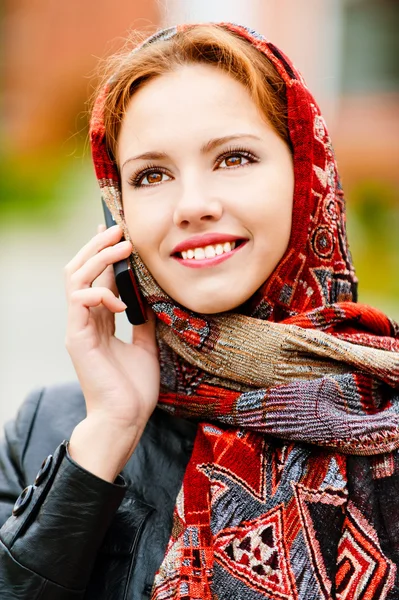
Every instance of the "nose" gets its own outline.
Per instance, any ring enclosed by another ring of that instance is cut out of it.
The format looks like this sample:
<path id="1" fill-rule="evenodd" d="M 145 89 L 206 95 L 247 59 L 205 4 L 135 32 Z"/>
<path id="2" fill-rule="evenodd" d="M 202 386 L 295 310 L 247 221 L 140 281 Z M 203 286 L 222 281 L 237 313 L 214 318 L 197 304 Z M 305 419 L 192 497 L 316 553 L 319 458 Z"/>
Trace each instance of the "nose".
<path id="1" fill-rule="evenodd" d="M 214 197 L 210 191 L 200 184 L 192 180 L 181 185 L 180 193 L 176 199 L 174 208 L 173 221 L 176 226 L 183 228 L 187 228 L 193 225 L 196 226 L 201 225 L 207 222 L 217 221 L 221 218 L 223 211 L 222 203 L 219 198 Z"/>

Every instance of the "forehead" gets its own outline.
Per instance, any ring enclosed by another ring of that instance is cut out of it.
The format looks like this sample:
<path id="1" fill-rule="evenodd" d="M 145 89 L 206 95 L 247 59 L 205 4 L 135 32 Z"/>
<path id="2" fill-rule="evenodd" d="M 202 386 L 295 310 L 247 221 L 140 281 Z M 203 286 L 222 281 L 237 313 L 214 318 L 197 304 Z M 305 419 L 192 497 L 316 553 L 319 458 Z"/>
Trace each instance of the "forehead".
<path id="1" fill-rule="evenodd" d="M 210 135 L 229 135 L 233 126 L 235 130 L 244 128 L 253 134 L 265 123 L 245 86 L 225 72 L 213 66 L 195 64 L 183 66 L 170 73 L 157 77 L 146 84 L 131 99 L 122 123 L 118 143 L 119 151 L 123 152 L 126 145 L 130 147 L 145 143 L 160 143 L 164 141 L 203 138 Z"/>

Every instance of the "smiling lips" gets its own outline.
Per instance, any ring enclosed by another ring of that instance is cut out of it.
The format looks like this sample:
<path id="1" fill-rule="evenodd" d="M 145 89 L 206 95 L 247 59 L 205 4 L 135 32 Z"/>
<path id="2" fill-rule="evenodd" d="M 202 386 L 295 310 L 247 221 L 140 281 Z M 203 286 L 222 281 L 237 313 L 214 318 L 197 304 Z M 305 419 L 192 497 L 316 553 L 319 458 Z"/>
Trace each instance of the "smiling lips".
<path id="1" fill-rule="evenodd" d="M 227 234 L 212 234 L 214 233 L 200 236 L 195 236 L 177 245 L 173 250 L 172 255 L 181 265 L 193 268 L 208 267 L 213 266 L 222 262 L 234 254 L 246 244 L 246 239 L 240 238 Z"/>

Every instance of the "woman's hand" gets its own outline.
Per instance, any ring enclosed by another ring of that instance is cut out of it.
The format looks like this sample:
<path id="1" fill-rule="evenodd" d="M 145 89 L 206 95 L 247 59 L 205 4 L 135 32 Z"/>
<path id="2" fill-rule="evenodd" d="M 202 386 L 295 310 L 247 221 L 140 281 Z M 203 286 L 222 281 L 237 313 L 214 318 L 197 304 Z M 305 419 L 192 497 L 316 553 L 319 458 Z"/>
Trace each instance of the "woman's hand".
<path id="1" fill-rule="evenodd" d="M 87 416 L 75 429 L 70 439 L 69 450 L 73 459 L 88 470 L 105 479 L 112 481 L 131 455 L 157 402 L 159 391 L 160 370 L 155 335 L 155 317 L 149 308 L 149 321 L 145 324 L 134 328 L 133 343 L 126 343 L 115 337 L 115 313 L 125 311 L 126 305 L 119 299 L 115 283 L 112 264 L 129 256 L 132 248 L 129 241 L 120 242 L 122 234 L 120 227 L 116 226 L 100 232 L 85 245 L 65 268 L 68 317 L 66 344 L 80 382 L 86 402 Z"/>

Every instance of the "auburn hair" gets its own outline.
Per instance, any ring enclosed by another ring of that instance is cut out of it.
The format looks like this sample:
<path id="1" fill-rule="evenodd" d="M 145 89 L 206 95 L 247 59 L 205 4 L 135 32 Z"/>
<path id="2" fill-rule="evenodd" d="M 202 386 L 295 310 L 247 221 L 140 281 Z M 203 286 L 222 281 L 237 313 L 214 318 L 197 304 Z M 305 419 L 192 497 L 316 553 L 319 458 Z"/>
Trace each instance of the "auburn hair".
<path id="1" fill-rule="evenodd" d="M 289 145 L 284 82 L 274 66 L 265 55 L 252 46 L 250 42 L 220 25 L 212 24 L 200 24 L 183 28 L 170 38 L 145 45 L 136 52 L 132 51 L 131 47 L 105 60 L 99 91 L 107 86 L 103 115 L 107 147 L 111 157 L 115 162 L 117 141 L 120 127 L 130 100 L 135 93 L 152 79 L 171 72 L 180 66 L 199 63 L 213 66 L 227 73 L 245 86 L 263 116 L 280 136 Z"/>

